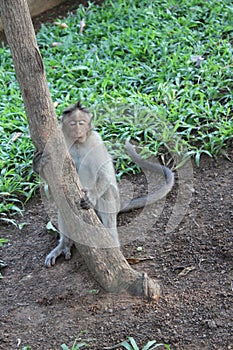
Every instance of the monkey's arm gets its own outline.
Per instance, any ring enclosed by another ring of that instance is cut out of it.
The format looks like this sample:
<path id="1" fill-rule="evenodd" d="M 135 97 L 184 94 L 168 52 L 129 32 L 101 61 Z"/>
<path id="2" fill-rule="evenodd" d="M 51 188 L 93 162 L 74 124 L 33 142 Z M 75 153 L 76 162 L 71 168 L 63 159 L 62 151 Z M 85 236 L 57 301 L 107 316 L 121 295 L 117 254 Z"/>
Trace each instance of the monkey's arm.
<path id="1" fill-rule="evenodd" d="M 41 151 L 35 150 L 33 160 L 33 165 L 32 163 L 33 169 L 33 171 L 40 175 L 40 177 L 46 180 L 44 174 L 43 169 L 46 164 L 48 164 L 49 160 L 50 160 L 50 156 Z"/>
<path id="2" fill-rule="evenodd" d="M 33 161 L 32 165 L 33 167 L 33 171 L 37 173 L 38 174 L 40 174 L 41 170 L 41 164 L 42 152 L 35 150 L 34 153 Z"/>
<path id="3" fill-rule="evenodd" d="M 97 202 L 102 198 L 109 192 L 113 192 L 114 197 L 118 192 L 117 186 L 113 180 L 112 182 L 112 176 L 110 176 L 110 173 L 106 170 L 101 170 L 99 174 L 98 175 L 97 180 L 95 184 L 95 187 L 85 188 L 83 189 L 84 195 L 80 202 L 80 205 L 82 209 L 88 209 L 93 208 L 95 207 Z"/>

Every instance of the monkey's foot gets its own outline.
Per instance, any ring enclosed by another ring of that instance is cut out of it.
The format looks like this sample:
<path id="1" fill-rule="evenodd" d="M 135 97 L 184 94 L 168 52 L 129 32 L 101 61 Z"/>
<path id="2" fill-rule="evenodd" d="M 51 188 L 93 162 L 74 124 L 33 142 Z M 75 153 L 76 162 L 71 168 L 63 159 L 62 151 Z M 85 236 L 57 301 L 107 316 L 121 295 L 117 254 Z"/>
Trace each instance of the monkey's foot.
<path id="1" fill-rule="evenodd" d="M 54 266 L 56 262 L 56 260 L 59 256 L 64 255 L 65 259 L 65 260 L 69 260 L 71 258 L 71 254 L 70 247 L 61 248 L 58 246 L 50 252 L 47 256 L 45 260 L 45 266 L 49 268 L 50 267 Z"/>

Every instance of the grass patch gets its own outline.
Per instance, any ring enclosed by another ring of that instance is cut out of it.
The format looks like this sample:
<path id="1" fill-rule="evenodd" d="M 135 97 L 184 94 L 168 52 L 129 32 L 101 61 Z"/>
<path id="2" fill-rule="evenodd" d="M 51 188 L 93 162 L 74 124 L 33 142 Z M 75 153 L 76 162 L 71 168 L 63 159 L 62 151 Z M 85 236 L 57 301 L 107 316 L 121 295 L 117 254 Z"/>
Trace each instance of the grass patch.
<path id="1" fill-rule="evenodd" d="M 133 337 L 129 337 L 128 340 L 130 341 L 124 341 L 111 347 L 104 347 L 104 350 L 111 350 L 118 349 L 119 347 L 123 348 L 127 350 L 152 350 L 160 348 L 160 349 L 164 349 L 171 350 L 170 346 L 168 344 L 158 343 L 154 340 L 152 341 L 148 341 L 146 345 L 141 348 L 140 349 Z M 65 344 L 61 345 L 62 350 L 78 350 L 84 347 L 87 349 L 88 347 L 89 349 L 89 344 L 85 342 L 81 341 L 82 342 L 78 342 L 78 339 L 76 339 L 73 344 L 71 348 Z M 31 348 L 30 346 L 26 346 L 21 350 L 30 350 Z"/>
<path id="2" fill-rule="evenodd" d="M 86 105 L 90 106 L 95 116 L 95 124 L 109 146 L 114 139 L 114 146 L 109 148 L 115 157 L 118 176 L 130 171 L 135 171 L 135 167 L 129 167 L 127 158 L 118 156 L 125 138 L 130 137 L 139 142 L 145 149 L 145 156 L 161 152 L 166 148 L 172 152 L 180 152 L 187 156 L 194 156 L 198 165 L 202 153 L 215 157 L 233 136 L 232 112 L 233 100 L 232 22 L 233 14 L 233 6 L 230 0 L 201 2 L 196 0 L 168 0 L 158 1 L 140 0 L 128 1 L 124 0 L 112 1 L 108 0 L 101 7 L 90 3 L 88 8 L 80 7 L 75 15 L 71 13 L 64 21 L 68 27 L 62 28 L 54 24 L 43 25 L 37 36 L 38 43 L 42 54 L 52 97 L 59 115 L 65 107 L 79 99 Z M 1 196 L 0 213 L 20 213 L 23 207 L 23 202 L 31 197 L 38 184 L 31 167 L 33 147 L 29 137 L 28 127 L 9 49 L 4 47 L 0 49 L 0 129 L 1 133 L 0 168 L 1 175 L 0 190 Z M 84 17 L 86 23 L 83 34 L 79 34 L 79 24 Z M 0 218 L 9 221 L 9 215 Z"/>

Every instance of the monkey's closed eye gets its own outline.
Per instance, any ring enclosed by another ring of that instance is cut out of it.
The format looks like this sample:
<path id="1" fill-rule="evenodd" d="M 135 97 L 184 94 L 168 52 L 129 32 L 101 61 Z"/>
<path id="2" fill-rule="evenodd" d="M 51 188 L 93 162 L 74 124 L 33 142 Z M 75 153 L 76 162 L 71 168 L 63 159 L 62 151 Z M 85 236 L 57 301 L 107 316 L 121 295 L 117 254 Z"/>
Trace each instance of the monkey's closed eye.
<path id="1" fill-rule="evenodd" d="M 72 121 L 68 124 L 70 124 L 70 126 L 76 126 L 77 123 L 74 121 Z"/>

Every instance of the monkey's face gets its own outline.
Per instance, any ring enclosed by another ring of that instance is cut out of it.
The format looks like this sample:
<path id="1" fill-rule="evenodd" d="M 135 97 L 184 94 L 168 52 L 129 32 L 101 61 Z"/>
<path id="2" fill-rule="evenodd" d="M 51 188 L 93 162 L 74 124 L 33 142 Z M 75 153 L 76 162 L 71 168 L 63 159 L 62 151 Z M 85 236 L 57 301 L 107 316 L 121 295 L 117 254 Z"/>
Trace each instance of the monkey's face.
<path id="1" fill-rule="evenodd" d="M 80 144 L 85 143 L 87 139 L 90 134 L 91 128 L 91 120 L 90 116 L 85 114 L 85 113 L 79 111 L 75 111 L 75 112 L 68 116 L 62 119 L 62 130 L 66 138 L 68 138 L 72 141 Z"/>

